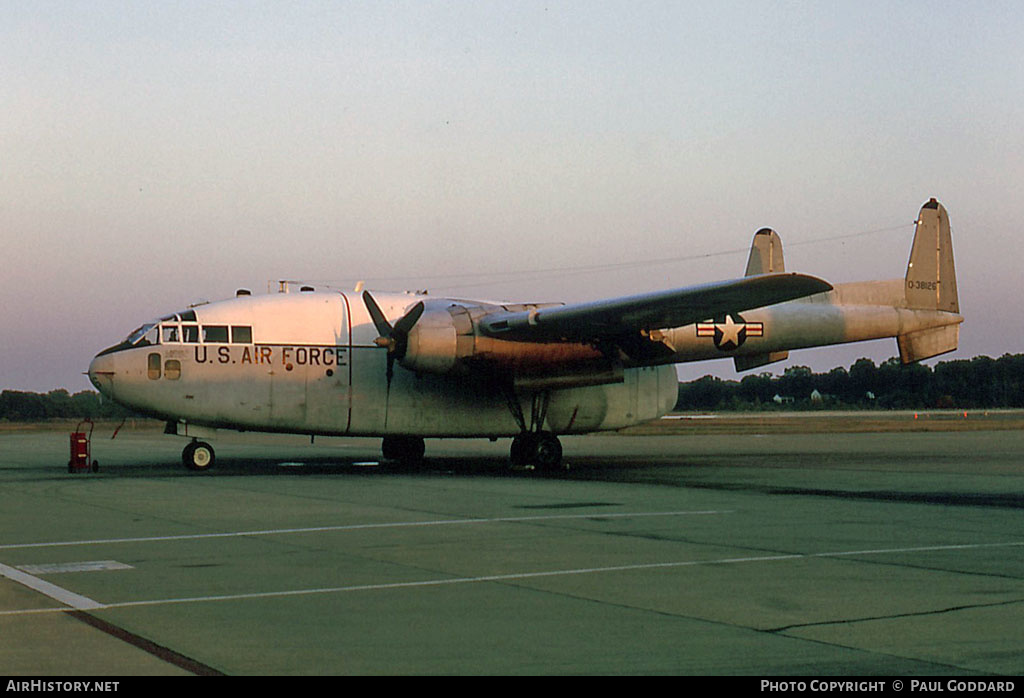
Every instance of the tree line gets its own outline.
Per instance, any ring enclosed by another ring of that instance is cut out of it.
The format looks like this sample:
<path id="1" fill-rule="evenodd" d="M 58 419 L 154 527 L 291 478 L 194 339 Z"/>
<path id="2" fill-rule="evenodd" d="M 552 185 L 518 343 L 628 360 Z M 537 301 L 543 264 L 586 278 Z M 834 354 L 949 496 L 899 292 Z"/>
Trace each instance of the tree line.
<path id="1" fill-rule="evenodd" d="M 972 359 L 940 362 L 933 368 L 922 364 L 903 365 L 894 357 L 877 366 L 871 359 L 861 358 L 848 369 L 836 368 L 826 373 L 815 373 L 805 366 L 788 367 L 780 377 L 765 373 L 749 375 L 739 380 L 725 380 L 710 376 L 680 384 L 676 410 L 697 409 L 736 410 L 837 408 L 912 409 L 957 408 L 967 409 L 1024 407 L 1024 354 L 1006 355 L 996 359 L 981 355 Z"/>
<path id="2" fill-rule="evenodd" d="M 836 368 L 826 373 L 815 373 L 805 366 L 788 367 L 780 377 L 765 373 L 748 375 L 740 380 L 727 380 L 711 376 L 679 384 L 677 410 L 707 409 L 732 410 L 838 408 L 911 409 L 956 408 L 1024 408 L 1024 354 L 1007 354 L 997 359 L 981 356 L 972 359 L 940 362 L 933 368 L 920 364 L 902 365 L 896 357 L 877 365 L 871 359 L 861 358 L 848 369 Z M 44 394 L 7 390 L 0 392 L 0 421 L 25 422 L 58 419 L 118 419 L 138 415 L 90 390 L 71 394 L 66 389 L 56 389 Z"/>
<path id="3" fill-rule="evenodd" d="M 31 422 L 59 419 L 120 419 L 130 416 L 137 416 L 133 412 L 109 400 L 103 399 L 96 391 L 84 391 L 72 394 L 63 388 L 43 393 L 26 392 L 7 390 L 0 392 L 0 421 Z"/>

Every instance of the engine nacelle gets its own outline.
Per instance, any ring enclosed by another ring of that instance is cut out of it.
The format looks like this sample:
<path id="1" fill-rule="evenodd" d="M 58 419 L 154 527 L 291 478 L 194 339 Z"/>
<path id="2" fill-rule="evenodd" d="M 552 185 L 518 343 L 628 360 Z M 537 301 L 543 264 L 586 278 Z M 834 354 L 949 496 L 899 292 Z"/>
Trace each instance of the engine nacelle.
<path id="1" fill-rule="evenodd" d="M 442 374 L 452 371 L 460 357 L 458 352 L 459 344 L 455 316 L 450 310 L 442 307 L 428 305 L 408 335 L 407 346 L 403 357 L 398 361 L 402 366 L 412 371 Z M 472 352 L 472 322 L 469 323 L 470 356 Z M 464 311 L 460 306 L 450 306 Z"/>
<path id="2" fill-rule="evenodd" d="M 615 376 L 608 374 L 604 356 L 594 347 L 582 344 L 505 341 L 477 333 L 475 320 L 493 311 L 494 307 L 468 307 L 450 303 L 426 306 L 422 315 L 410 331 L 404 354 L 399 362 L 404 368 L 418 372 L 441 374 L 462 370 L 472 364 L 479 366 L 483 365 L 515 377 L 530 375 L 529 380 L 546 380 L 553 376 L 566 376 L 570 385 L 582 385 L 621 381 L 621 371 Z M 593 368 L 599 362 L 602 366 Z"/>

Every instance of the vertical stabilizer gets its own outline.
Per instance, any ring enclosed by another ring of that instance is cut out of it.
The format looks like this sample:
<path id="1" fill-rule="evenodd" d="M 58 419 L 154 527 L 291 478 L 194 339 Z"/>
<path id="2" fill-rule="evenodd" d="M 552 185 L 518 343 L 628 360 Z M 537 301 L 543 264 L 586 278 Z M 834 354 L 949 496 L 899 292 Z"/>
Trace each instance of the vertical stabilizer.
<path id="1" fill-rule="evenodd" d="M 761 274 L 781 272 L 785 271 L 782 243 L 780 237 L 774 230 L 767 228 L 762 228 L 755 233 L 751 247 L 746 269 L 745 276 L 752 276 Z M 787 359 L 789 354 L 787 350 L 768 353 L 738 356 L 733 357 L 736 370 L 742 372 Z"/>
<path id="2" fill-rule="evenodd" d="M 949 218 L 943 206 L 932 197 L 921 209 L 917 222 L 914 240 L 906 275 L 906 298 L 908 307 L 915 309 L 936 310 L 958 313 L 959 309 Z"/>
<path id="3" fill-rule="evenodd" d="M 781 240 L 776 232 L 768 228 L 764 228 L 755 232 L 746 269 L 745 276 L 751 276 L 761 274 L 785 271 L 782 245 Z"/>

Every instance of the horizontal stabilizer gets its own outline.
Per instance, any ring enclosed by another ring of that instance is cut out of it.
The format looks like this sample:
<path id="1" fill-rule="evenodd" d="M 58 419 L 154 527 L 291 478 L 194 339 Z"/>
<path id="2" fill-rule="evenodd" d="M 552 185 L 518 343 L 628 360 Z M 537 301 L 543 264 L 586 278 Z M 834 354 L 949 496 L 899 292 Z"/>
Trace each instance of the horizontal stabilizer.
<path id="1" fill-rule="evenodd" d="M 958 346 L 959 324 L 952 324 L 945 326 L 899 335 L 897 339 L 901 360 L 904 364 L 918 361 L 956 350 Z"/>

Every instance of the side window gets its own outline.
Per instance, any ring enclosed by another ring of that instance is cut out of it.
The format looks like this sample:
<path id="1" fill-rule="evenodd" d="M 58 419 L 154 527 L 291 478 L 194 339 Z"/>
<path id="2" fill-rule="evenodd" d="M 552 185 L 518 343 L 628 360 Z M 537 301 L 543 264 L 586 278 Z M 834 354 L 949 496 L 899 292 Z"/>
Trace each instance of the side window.
<path id="1" fill-rule="evenodd" d="M 241 344 L 252 344 L 252 328 L 249 326 L 231 326 L 232 343 Z"/>
<path id="2" fill-rule="evenodd" d="M 185 343 L 199 343 L 199 327 L 196 325 L 182 325 L 182 338 Z"/>
<path id="3" fill-rule="evenodd" d="M 147 361 L 147 375 L 150 380 L 158 380 L 161 376 L 161 357 L 159 353 L 149 353 Z"/>
<path id="4" fill-rule="evenodd" d="M 203 343 L 228 343 L 228 326 L 213 326 L 206 325 L 202 326 Z"/>
<path id="5" fill-rule="evenodd" d="M 164 365 L 164 370 L 165 378 L 169 380 L 176 380 L 180 379 L 181 371 L 181 364 L 179 360 L 173 359 L 168 359 Z"/>
<path id="6" fill-rule="evenodd" d="M 177 325 L 165 325 L 161 327 L 162 343 L 177 343 L 179 340 L 179 329 Z"/>

